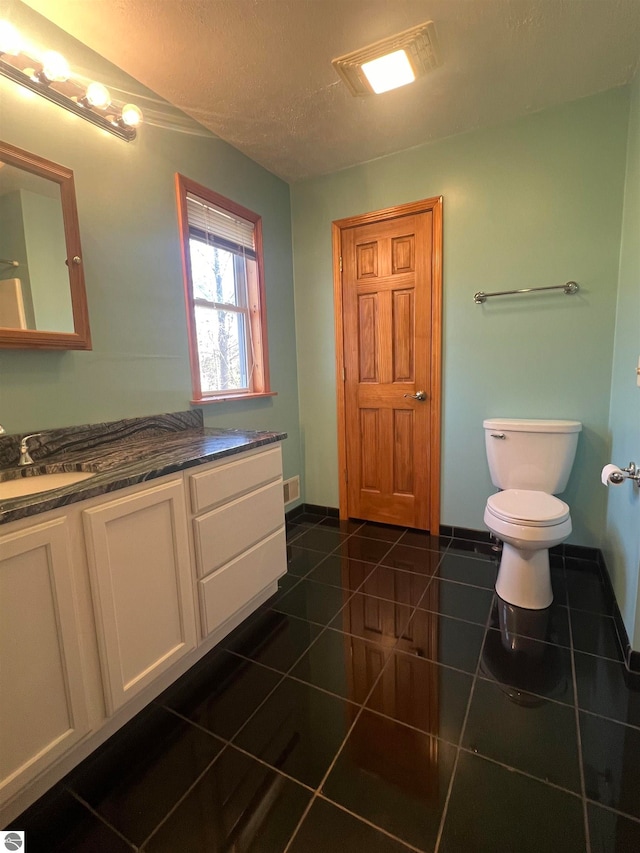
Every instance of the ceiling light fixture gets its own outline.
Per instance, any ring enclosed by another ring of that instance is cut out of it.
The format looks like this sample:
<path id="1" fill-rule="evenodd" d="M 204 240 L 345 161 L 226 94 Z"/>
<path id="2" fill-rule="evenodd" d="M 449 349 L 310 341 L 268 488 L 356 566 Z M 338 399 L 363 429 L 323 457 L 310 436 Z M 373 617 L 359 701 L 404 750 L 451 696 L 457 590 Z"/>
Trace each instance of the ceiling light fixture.
<path id="1" fill-rule="evenodd" d="M 46 51 L 39 59 L 26 53 L 19 33 L 13 25 L 6 21 L 0 21 L 0 74 L 126 141 L 131 141 L 136 138 L 136 128 L 142 121 L 142 111 L 136 106 L 128 103 L 119 110 L 111 101 L 111 95 L 104 85 L 95 81 L 85 87 L 79 80 L 73 78 L 67 60 L 57 51 Z"/>
<path id="2" fill-rule="evenodd" d="M 409 83 L 440 65 L 434 22 L 427 22 L 335 59 L 331 63 L 354 96 L 361 96 L 382 93 Z"/>
<path id="3" fill-rule="evenodd" d="M 375 93 L 379 94 L 408 84 L 414 81 L 416 77 L 405 50 L 398 50 L 362 64 L 361 68 Z"/>

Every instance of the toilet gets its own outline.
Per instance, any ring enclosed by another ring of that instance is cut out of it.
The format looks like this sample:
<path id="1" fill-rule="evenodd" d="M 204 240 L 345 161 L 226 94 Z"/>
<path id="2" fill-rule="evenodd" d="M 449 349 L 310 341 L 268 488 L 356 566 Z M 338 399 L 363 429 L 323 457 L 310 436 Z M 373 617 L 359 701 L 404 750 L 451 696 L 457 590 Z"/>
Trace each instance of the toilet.
<path id="1" fill-rule="evenodd" d="M 504 544 L 496 584 L 496 592 L 504 601 L 517 607 L 538 610 L 548 607 L 553 601 L 549 565 L 549 549 L 563 542 L 572 531 L 569 505 L 553 495 L 564 492 L 574 460 L 581 425 L 580 421 L 566 420 L 516 419 L 493 418 L 483 421 L 486 451 L 492 482 L 500 491 L 488 498 L 484 515 L 484 524 Z"/>

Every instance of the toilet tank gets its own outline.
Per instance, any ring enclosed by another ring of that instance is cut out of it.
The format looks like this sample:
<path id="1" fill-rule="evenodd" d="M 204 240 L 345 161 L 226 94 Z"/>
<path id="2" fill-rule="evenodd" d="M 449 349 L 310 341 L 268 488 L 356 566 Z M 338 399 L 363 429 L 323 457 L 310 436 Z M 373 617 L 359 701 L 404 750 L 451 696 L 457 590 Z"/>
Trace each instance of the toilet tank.
<path id="1" fill-rule="evenodd" d="M 579 421 L 567 420 L 516 419 L 492 418 L 483 421 L 486 450 L 492 483 L 500 489 L 516 488 L 543 491 L 549 494 L 562 493 L 566 487 L 575 456 L 578 438 L 582 425 Z"/>

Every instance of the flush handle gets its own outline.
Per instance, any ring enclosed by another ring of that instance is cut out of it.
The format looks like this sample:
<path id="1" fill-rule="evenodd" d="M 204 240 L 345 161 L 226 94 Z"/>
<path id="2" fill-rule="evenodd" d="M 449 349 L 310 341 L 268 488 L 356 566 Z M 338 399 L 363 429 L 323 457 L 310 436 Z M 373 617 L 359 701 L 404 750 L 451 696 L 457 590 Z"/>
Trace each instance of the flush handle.
<path id="1" fill-rule="evenodd" d="M 491 436 L 492 437 L 494 438 L 503 440 L 507 438 L 506 437 L 504 433 L 492 433 Z"/>
<path id="2" fill-rule="evenodd" d="M 427 395 L 425 391 L 421 390 L 414 394 L 405 394 L 402 396 L 414 399 L 418 401 L 426 401 Z"/>

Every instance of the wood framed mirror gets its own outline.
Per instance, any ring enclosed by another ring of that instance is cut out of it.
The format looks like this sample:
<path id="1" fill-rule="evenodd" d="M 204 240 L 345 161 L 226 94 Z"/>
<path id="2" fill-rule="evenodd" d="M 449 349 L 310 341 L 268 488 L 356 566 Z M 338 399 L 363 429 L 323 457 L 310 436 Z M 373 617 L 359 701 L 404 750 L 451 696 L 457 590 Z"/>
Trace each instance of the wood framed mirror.
<path id="1" fill-rule="evenodd" d="M 27 349 L 66 349 L 91 350 L 91 342 L 73 172 L 69 169 L 6 143 L 0 141 L 0 348 Z"/>

